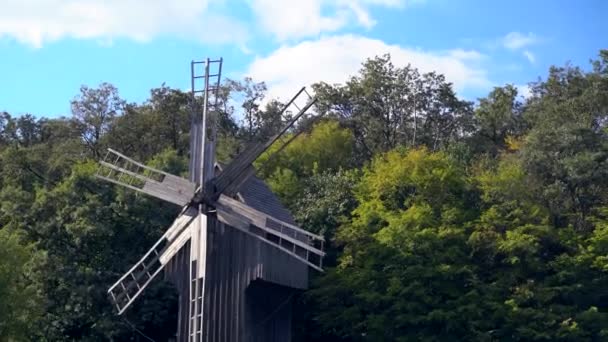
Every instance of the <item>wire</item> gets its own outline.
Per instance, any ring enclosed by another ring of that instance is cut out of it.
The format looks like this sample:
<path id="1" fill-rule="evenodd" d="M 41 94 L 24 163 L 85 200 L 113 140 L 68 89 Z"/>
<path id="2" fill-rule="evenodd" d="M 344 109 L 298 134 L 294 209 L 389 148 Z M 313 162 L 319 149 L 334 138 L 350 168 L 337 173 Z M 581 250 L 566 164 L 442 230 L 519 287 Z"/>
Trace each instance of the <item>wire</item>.
<path id="1" fill-rule="evenodd" d="M 292 299 L 295 294 L 295 292 L 293 292 L 282 302 L 269 314 L 263 319 L 255 324 L 254 325 L 255 328 L 264 324 L 269 320 L 276 314 Z M 246 339 L 253 333 L 253 329 L 250 330 L 246 332 L 245 339 Z"/>
<path id="2" fill-rule="evenodd" d="M 292 299 L 295 294 L 295 293 L 296 292 L 292 293 L 282 302 L 269 314 L 262 320 L 255 324 L 255 326 L 260 326 L 264 324 L 269 320 L 276 314 Z"/>
<path id="3" fill-rule="evenodd" d="M 157 342 L 156 341 L 145 334 L 140 330 L 133 325 L 125 316 L 122 317 L 126 323 L 131 329 L 139 334 L 148 340 L 153 342 Z"/>

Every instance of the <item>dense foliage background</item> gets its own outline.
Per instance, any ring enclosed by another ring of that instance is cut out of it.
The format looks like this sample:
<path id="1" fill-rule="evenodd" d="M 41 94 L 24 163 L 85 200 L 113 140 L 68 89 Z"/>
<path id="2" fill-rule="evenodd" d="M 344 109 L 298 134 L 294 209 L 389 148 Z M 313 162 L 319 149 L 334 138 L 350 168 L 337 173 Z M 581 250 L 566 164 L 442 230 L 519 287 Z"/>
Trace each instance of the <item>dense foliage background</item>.
<path id="1" fill-rule="evenodd" d="M 258 170 L 306 229 L 324 234 L 328 241 L 327 273 L 315 274 L 312 289 L 298 298 L 296 332 L 297 341 L 513 341 L 608 340 L 608 50 L 588 67 L 552 67 L 546 77 L 531 84 L 532 95 L 525 100 L 512 85 L 496 88 L 475 103 L 460 100 L 442 74 L 421 74 L 412 66 L 397 68 L 386 55 L 366 60 L 358 74 L 341 85 L 315 84 L 319 104 L 316 110 L 328 114 L 275 158 L 261 157 L 256 163 Z M 97 158 L 110 146 L 152 166 L 178 174 L 186 173 L 189 124 L 189 95 L 163 86 L 152 90 L 148 101 L 142 104 L 125 103 L 114 86 L 104 83 L 95 88 L 83 86 L 72 102 L 72 117 L 48 119 L 0 113 L 0 341 L 56 341 L 147 340 L 165 341 L 175 331 L 176 295 L 171 286 L 158 280 L 124 318 L 115 316 L 105 290 L 161 236 L 179 208 L 93 179 Z M 219 158 L 227 162 L 250 141 L 272 134 L 282 124 L 277 101 L 264 101 L 265 84 L 249 80 L 224 82 L 221 100 Z"/>

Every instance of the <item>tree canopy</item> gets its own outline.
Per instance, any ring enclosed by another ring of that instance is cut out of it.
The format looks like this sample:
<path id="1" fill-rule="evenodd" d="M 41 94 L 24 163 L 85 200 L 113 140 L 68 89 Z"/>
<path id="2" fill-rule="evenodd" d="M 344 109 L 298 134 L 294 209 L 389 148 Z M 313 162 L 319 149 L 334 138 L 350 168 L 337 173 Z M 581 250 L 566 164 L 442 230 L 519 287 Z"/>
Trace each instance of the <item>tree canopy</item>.
<path id="1" fill-rule="evenodd" d="M 551 67 L 546 77 L 530 84 L 532 90 L 529 99 L 519 96 L 515 85 L 498 86 L 476 102 L 461 100 L 442 74 L 420 72 L 413 66 L 396 67 L 388 54 L 366 60 L 357 74 L 340 85 L 314 84 L 319 103 L 314 110 L 327 114 L 309 127 L 281 152 L 276 145 L 254 163 L 258 173 L 279 196 L 303 228 L 326 236 L 327 244 L 326 273 L 312 273 L 311 289 L 299 297 L 295 308 L 294 341 L 555 341 L 608 340 L 608 51 L 602 51 L 589 68 L 568 65 Z M 0 112 L 0 341 L 80 341 L 168 339 L 176 328 L 177 295 L 170 284 L 156 281 L 124 317 L 116 316 L 107 297 L 106 289 L 162 235 L 180 208 L 95 180 L 96 160 L 106 147 L 113 147 L 149 165 L 182 176 L 187 172 L 190 116 L 189 94 L 164 86 L 151 90 L 149 100 L 139 104 L 126 102 L 115 87 L 105 82 L 96 87 L 83 86 L 71 102 L 72 117 L 46 118 Z M 280 102 L 267 98 L 264 82 L 227 80 L 221 87 L 218 139 L 218 159 L 228 162 L 248 143 L 277 132 L 287 118 L 279 116 Z"/>

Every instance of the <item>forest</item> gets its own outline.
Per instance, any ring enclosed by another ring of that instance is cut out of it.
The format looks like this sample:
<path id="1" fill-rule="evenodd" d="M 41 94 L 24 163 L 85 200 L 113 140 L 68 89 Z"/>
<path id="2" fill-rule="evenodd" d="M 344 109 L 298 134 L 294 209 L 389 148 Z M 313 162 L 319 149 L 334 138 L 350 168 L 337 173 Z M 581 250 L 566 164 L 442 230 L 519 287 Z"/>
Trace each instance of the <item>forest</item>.
<path id="1" fill-rule="evenodd" d="M 460 99 L 451 83 L 438 73 L 421 73 L 414 65 L 394 66 L 389 55 L 371 57 L 362 63 L 359 72 L 340 84 L 317 83 L 313 87 L 319 101 L 314 110 L 325 115 L 321 120 L 300 127 L 307 130 L 274 158 L 263 155 L 256 162 L 257 175 L 268 183 L 304 229 L 324 235 L 327 242 L 326 272 L 311 271 L 311 288 L 298 296 L 294 308 L 294 341 L 608 341 L 608 50 L 603 50 L 586 66 L 552 66 L 543 77 L 530 83 L 530 97 L 523 98 L 514 85 L 495 86 L 486 97 L 471 101 Z M 70 117 L 49 118 L 0 112 L 0 341 L 165 341 L 176 331 L 177 293 L 168 282 L 156 281 L 124 316 L 117 316 L 105 291 L 163 234 L 181 208 L 95 179 L 96 162 L 108 146 L 150 166 L 181 175 L 187 174 L 190 118 L 190 94 L 164 85 L 152 90 L 144 103 L 128 103 L 111 83 L 92 86 L 83 86 L 72 100 Z M 249 143 L 278 131 L 286 118 L 279 115 L 280 102 L 268 98 L 264 80 L 224 80 L 220 95 L 218 159 L 226 163 Z"/>

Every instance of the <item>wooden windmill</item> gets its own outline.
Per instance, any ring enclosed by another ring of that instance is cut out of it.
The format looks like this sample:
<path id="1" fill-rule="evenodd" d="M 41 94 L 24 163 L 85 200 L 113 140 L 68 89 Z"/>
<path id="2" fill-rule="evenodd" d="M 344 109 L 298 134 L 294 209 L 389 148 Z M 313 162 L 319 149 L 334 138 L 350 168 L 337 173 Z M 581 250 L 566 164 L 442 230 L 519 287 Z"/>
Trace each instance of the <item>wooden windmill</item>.
<path id="1" fill-rule="evenodd" d="M 299 228 L 291 216 L 263 182 L 255 177 L 252 163 L 274 143 L 278 141 L 317 101 L 302 88 L 283 109 L 281 114 L 291 106 L 296 106 L 296 113 L 280 132 L 266 141 L 252 144 L 224 168 L 215 162 L 217 100 L 223 59 L 191 63 L 192 91 L 192 123 L 190 137 L 190 178 L 186 179 L 145 166 L 112 149 L 108 150 L 96 176 L 105 180 L 181 206 L 183 210 L 164 234 L 141 259 L 107 291 L 120 315 L 124 312 L 161 271 L 165 271 L 165 278 L 173 282 L 179 293 L 178 341 L 289 341 L 291 337 L 291 299 L 295 290 L 307 288 L 309 267 L 322 271 L 323 238 Z M 306 97 L 306 103 L 301 108 L 296 105 L 296 99 Z M 205 71 L 199 76 L 197 69 L 202 66 Z M 280 150 L 294 138 L 282 143 Z M 199 90 L 197 85 L 201 80 L 203 84 Z"/>

